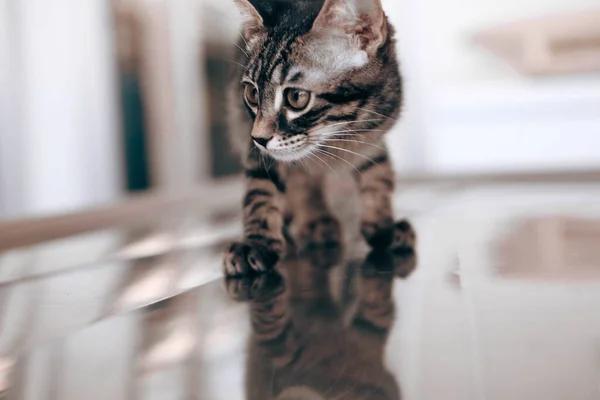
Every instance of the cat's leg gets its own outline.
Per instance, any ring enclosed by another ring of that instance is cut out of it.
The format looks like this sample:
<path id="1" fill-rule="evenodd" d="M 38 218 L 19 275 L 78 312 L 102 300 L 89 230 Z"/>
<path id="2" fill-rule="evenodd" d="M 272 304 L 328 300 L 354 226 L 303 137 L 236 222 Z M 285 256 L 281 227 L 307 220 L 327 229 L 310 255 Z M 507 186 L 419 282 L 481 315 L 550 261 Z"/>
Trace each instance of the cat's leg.
<path id="1" fill-rule="evenodd" d="M 332 214 L 326 203 L 323 191 L 323 176 L 313 175 L 299 170 L 291 173 L 288 179 L 288 190 L 286 194 L 286 205 L 293 215 L 293 220 L 291 230 L 299 248 L 302 249 L 315 246 L 326 245 L 338 245 L 341 241 L 341 231 L 338 221 Z"/>
<path id="2" fill-rule="evenodd" d="M 391 246 L 394 239 L 394 220 L 392 206 L 392 198 L 394 193 L 395 179 L 395 175 L 388 156 L 384 154 L 358 167 L 360 173 L 358 177 L 360 194 L 362 206 L 361 231 L 368 244 L 375 248 L 385 248 Z"/>
<path id="3" fill-rule="evenodd" d="M 273 273 L 238 277 L 226 277 L 225 281 L 228 294 L 234 300 L 241 302 L 248 302 L 250 306 L 250 315 L 252 331 L 252 337 L 250 353 L 257 357 L 267 357 L 269 364 L 281 367 L 286 365 L 294 360 L 299 348 L 298 336 L 292 318 L 292 314 L 289 299 L 289 290 L 286 280 L 276 269 Z M 254 352 L 259 349 L 259 353 Z"/>
<path id="4" fill-rule="evenodd" d="M 224 258 L 224 269 L 227 276 L 243 275 L 251 271 L 261 272 L 269 270 L 274 267 L 285 251 L 285 241 L 282 230 L 283 226 L 283 205 L 285 189 L 285 185 L 274 163 L 269 169 L 266 162 L 260 163 L 256 162 L 246 170 L 247 186 L 243 202 L 244 226 L 244 241 L 233 243 L 226 252 Z"/>
<path id="5" fill-rule="evenodd" d="M 386 339 L 395 319 L 395 305 L 393 296 L 394 274 L 395 262 L 393 253 L 384 249 L 378 249 L 372 251 L 365 259 L 359 270 L 356 292 L 356 306 L 350 327 L 354 332 L 368 347 L 372 352 L 376 349 L 380 356 L 383 352 Z"/>
<path id="6" fill-rule="evenodd" d="M 396 236 L 402 237 L 403 247 L 398 247 L 394 249 L 373 249 L 364 260 L 360 268 L 357 289 L 357 306 L 352 319 L 352 326 L 356 334 L 360 336 L 364 342 L 372 340 L 374 345 L 382 351 L 387 336 L 395 320 L 395 307 L 393 295 L 394 275 L 405 279 L 415 270 L 417 262 L 417 255 L 414 242 L 409 236 L 415 237 L 409 222 L 405 221 L 397 224 L 394 229 Z"/>

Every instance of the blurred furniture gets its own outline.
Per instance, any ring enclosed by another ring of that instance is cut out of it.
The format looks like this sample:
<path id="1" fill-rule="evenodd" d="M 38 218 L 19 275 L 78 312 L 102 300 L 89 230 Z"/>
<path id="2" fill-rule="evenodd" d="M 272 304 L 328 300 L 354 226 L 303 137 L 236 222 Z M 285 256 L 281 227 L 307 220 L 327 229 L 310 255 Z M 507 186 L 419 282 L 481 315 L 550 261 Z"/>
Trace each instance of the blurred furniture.
<path id="1" fill-rule="evenodd" d="M 475 36 L 476 42 L 487 48 L 502 58 L 521 73 L 528 75 L 544 75 L 570 73 L 600 72 L 600 10 L 590 10 L 585 12 L 565 13 L 508 23 L 489 29 L 484 30 Z"/>
<path id="2" fill-rule="evenodd" d="M 143 121 L 144 146 L 147 153 L 150 186 L 154 189 L 172 192 L 182 192 L 191 186 L 210 179 L 208 168 L 209 162 L 207 127 L 205 121 L 204 74 L 202 36 L 200 18 L 202 14 L 201 4 L 198 0 L 154 1 L 132 0 L 112 0 L 113 11 L 117 29 L 116 41 L 118 48 L 120 71 L 132 79 L 139 89 L 141 117 Z M 139 152 L 140 144 L 138 140 L 135 154 Z M 140 124 L 138 120 L 135 125 L 128 127 L 134 129 Z M 125 118 L 125 127 L 131 121 Z"/>
<path id="3" fill-rule="evenodd" d="M 236 155 L 232 154 L 228 141 L 225 97 L 230 75 L 230 66 L 234 64 L 237 21 L 230 15 L 237 12 L 233 7 L 233 3 L 225 5 L 195 0 L 162 1 L 152 2 L 136 0 L 112 0 L 117 30 L 117 41 L 121 79 L 123 115 L 128 183 L 130 188 L 138 189 L 181 190 L 188 186 L 240 173 L 241 169 Z"/>
<path id="4" fill-rule="evenodd" d="M 594 280 L 600 278 L 600 269 L 597 264 L 600 257 L 600 220 L 555 216 L 528 220 L 520 222 L 507 236 L 498 247 L 497 256 L 499 263 L 497 270 L 498 275 L 513 279 L 519 279 L 562 282 Z"/>

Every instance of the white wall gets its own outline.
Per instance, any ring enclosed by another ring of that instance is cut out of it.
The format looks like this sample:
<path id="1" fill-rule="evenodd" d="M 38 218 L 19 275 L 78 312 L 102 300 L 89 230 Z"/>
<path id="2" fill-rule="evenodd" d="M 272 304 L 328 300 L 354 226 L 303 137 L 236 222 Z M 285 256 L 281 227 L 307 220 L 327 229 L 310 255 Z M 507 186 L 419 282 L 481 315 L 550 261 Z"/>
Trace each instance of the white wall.
<path id="1" fill-rule="evenodd" d="M 16 22 L 12 17 L 14 9 L 8 0 L 0 0 L 0 217 L 16 212 L 21 208 L 22 200 L 20 196 L 22 192 L 21 178 L 15 172 L 21 150 L 18 138 L 20 133 L 18 128 L 19 96 L 17 85 L 20 79 L 19 69 L 20 59 L 14 55 L 18 54 L 19 45 L 15 34 Z"/>
<path id="2" fill-rule="evenodd" d="M 4 52 L 10 59 L 8 68 L 3 75 L 10 97 L 0 104 L 0 111 L 9 115 L 0 121 L 0 130 L 2 155 L 0 187 L 3 195 L 1 217 L 15 217 L 33 214 L 64 212 L 115 200 L 120 196 L 120 152 L 115 69 L 109 1 L 100 0 L 1 0 L 0 21 L 7 20 L 11 23 L 2 29 L 10 34 L 0 55 Z"/>
<path id="3" fill-rule="evenodd" d="M 406 114 L 389 141 L 403 169 L 443 173 L 448 172 L 503 172 L 509 170 L 540 170 L 600 167 L 600 100 L 600 75 L 537 79 L 520 76 L 502 61 L 472 43 L 472 34 L 487 27 L 515 19 L 590 8 L 600 6 L 597 0 L 510 0 L 499 2 L 492 0 L 462 0 L 450 2 L 443 0 L 384 0 L 384 5 L 398 29 L 399 43 L 406 83 Z"/>

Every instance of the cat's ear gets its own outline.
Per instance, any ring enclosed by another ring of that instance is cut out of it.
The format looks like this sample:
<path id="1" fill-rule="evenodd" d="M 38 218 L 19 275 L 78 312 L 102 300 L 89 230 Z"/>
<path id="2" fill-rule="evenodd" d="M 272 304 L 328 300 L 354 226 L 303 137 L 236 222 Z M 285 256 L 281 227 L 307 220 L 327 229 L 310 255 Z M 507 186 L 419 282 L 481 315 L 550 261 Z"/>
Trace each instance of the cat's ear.
<path id="1" fill-rule="evenodd" d="M 239 9 L 243 19 L 242 26 L 242 31 L 243 35 L 246 40 L 250 40 L 253 36 L 264 29 L 263 18 L 253 4 L 248 0 L 233 0 Z"/>
<path id="2" fill-rule="evenodd" d="M 380 0 L 326 0 L 322 8 L 313 25 L 313 31 L 324 31 L 333 29 L 347 34 L 352 35 L 358 46 L 370 56 L 375 55 L 378 49 L 385 43 L 388 34 L 387 21 Z"/>

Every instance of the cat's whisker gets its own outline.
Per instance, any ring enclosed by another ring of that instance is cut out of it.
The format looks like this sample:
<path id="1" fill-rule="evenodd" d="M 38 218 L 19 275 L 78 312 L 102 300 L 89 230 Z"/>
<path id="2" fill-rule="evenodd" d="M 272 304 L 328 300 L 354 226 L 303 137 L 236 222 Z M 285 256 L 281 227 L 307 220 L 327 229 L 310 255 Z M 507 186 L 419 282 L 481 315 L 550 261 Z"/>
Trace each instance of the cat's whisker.
<path id="1" fill-rule="evenodd" d="M 376 115 L 383 117 L 383 118 L 396 121 L 396 119 L 385 115 L 372 110 L 367 109 L 365 108 L 361 108 L 359 107 L 356 109 L 360 110 Z"/>
<path id="2" fill-rule="evenodd" d="M 326 155 L 330 158 L 334 159 L 334 160 L 336 159 L 332 157 L 320 149 L 316 148 L 311 151 L 317 152 L 317 153 Z"/>
<path id="3" fill-rule="evenodd" d="M 315 128 L 306 132 L 307 134 L 321 130 L 325 130 L 325 129 L 337 126 L 344 125 L 356 124 L 361 123 L 373 122 L 382 121 L 386 119 L 380 118 L 378 119 L 357 120 L 355 121 L 346 121 L 333 124 Z"/>
<path id="4" fill-rule="evenodd" d="M 339 400 L 343 398 L 354 389 L 357 385 L 359 381 L 357 380 L 355 380 L 353 384 L 346 390 L 338 396 L 337 396 L 331 400 Z M 366 398 L 370 395 L 366 394 L 367 397 L 363 397 L 361 400 L 367 399 Z"/>
<path id="5" fill-rule="evenodd" d="M 376 119 L 372 119 L 358 120 L 341 122 L 329 125 L 328 126 L 328 127 L 341 125 L 346 124 L 364 123 L 371 122 L 376 122 L 381 121 L 386 119 L 384 118 L 378 118 Z"/>
<path id="6" fill-rule="evenodd" d="M 247 157 L 248 158 L 249 158 L 251 153 L 253 152 L 251 151 L 258 150 L 255 146 L 251 146 L 248 152 Z"/>
<path id="7" fill-rule="evenodd" d="M 326 398 L 336 386 L 342 377 L 347 368 L 348 364 L 348 362 L 346 362 L 335 380 L 323 394 L 323 397 Z"/>
<path id="8" fill-rule="evenodd" d="M 274 158 L 270 157 L 269 157 L 266 159 L 268 160 L 270 164 L 269 163 L 268 170 L 269 170 L 275 166 L 276 166 L 276 160 Z"/>
<path id="9" fill-rule="evenodd" d="M 375 122 L 385 120 L 384 118 L 379 118 L 377 119 L 356 120 L 354 121 L 345 121 L 332 124 L 316 128 L 312 130 L 307 132 L 308 133 L 319 130 L 341 125 L 347 125 L 354 124 L 371 122 Z"/>
<path id="10" fill-rule="evenodd" d="M 325 151 L 320 149 L 315 149 L 317 150 L 313 150 L 317 153 L 324 155 L 328 157 L 337 163 L 340 162 L 330 154 L 329 153 Z M 336 173 L 337 175 L 337 172 Z"/>
<path id="11" fill-rule="evenodd" d="M 313 157 L 313 156 L 318 160 L 326 165 L 329 169 L 336 174 L 336 176 L 338 175 L 336 170 L 332 167 L 325 161 L 323 160 L 317 155 L 313 153 L 309 153 L 308 155 L 309 157 Z"/>
<path id="12" fill-rule="evenodd" d="M 291 153 L 296 157 L 297 157 L 296 161 L 302 168 L 306 172 L 308 172 L 308 170 L 305 164 L 303 159 L 304 157 L 304 155 L 302 155 L 297 152 L 295 152 Z"/>
<path id="13" fill-rule="evenodd" d="M 386 132 L 386 130 L 368 129 L 358 129 L 354 130 L 342 130 L 331 132 L 326 132 L 319 134 L 313 134 L 313 136 L 315 136 L 326 137 L 335 135 L 339 133 L 357 133 L 362 132 L 360 133 L 379 132 Z"/>
<path id="14" fill-rule="evenodd" d="M 206 29 L 201 29 L 202 33 L 208 36 L 214 35 L 214 30 L 219 28 L 212 27 L 208 26 L 210 27 L 206 27 Z M 227 42 L 232 44 L 239 49 L 245 54 L 246 58 L 250 58 L 249 54 L 240 46 L 233 40 L 229 40 L 225 39 Z M 236 33 L 237 32 L 247 45 L 243 36 L 239 30 L 235 29 Z"/>
<path id="15" fill-rule="evenodd" d="M 231 20 L 227 14 L 219 10 L 213 10 L 217 12 L 212 13 L 212 15 L 215 15 L 222 18 L 223 21 L 229 25 L 227 26 L 235 26 L 235 22 Z M 239 35 L 245 44 L 248 49 L 250 47 L 249 46 L 245 38 L 239 29 L 235 29 L 235 30 Z"/>
<path id="16" fill-rule="evenodd" d="M 251 70 L 248 67 L 238 62 L 232 60 L 224 59 L 220 59 L 221 61 L 225 61 L 236 65 L 242 68 L 243 68 L 248 71 Z"/>
<path id="17" fill-rule="evenodd" d="M 272 161 L 271 157 L 270 157 L 261 151 L 259 149 L 260 153 L 260 159 L 265 170 L 268 172 L 272 166 L 271 160 Z"/>
<path id="18" fill-rule="evenodd" d="M 356 170 L 359 175 L 363 175 L 362 174 L 358 168 L 347 160 L 343 158 L 324 149 L 320 148 L 319 150 L 320 150 L 325 153 L 342 161 L 349 165 L 354 169 Z M 322 146 L 337 149 L 337 147 L 321 145 L 319 146 Z"/>
<path id="19" fill-rule="evenodd" d="M 300 157 L 298 157 L 298 161 L 302 166 L 303 168 L 308 174 L 309 170 L 308 168 L 303 161 L 304 155 L 301 153 L 296 151 L 292 153 Z"/>
<path id="20" fill-rule="evenodd" d="M 354 143 L 367 145 L 375 147 L 387 153 L 389 151 L 388 150 L 384 148 L 373 143 L 371 143 L 363 141 L 354 140 L 346 139 L 342 139 L 333 138 L 329 139 L 325 139 L 326 142 L 337 142 L 335 141 L 342 142 L 350 142 Z"/>
<path id="21" fill-rule="evenodd" d="M 250 57 L 248 53 L 240 46 L 237 43 L 233 42 L 233 43 L 238 49 L 242 51 L 246 58 L 249 59 Z M 241 36 L 241 33 L 240 34 Z M 243 36 L 242 37 L 243 39 Z"/>
<path id="22" fill-rule="evenodd" d="M 325 140 L 330 140 L 328 139 L 334 140 L 335 138 L 342 137 L 352 137 L 357 138 L 355 137 L 360 136 L 356 133 L 339 133 L 341 134 L 328 135 L 324 135 L 319 137 L 320 139 Z"/>
<path id="23" fill-rule="evenodd" d="M 369 157 L 359 153 L 349 150 L 335 146 L 331 146 L 322 144 L 319 145 L 322 147 L 330 148 L 334 149 L 352 154 L 357 156 L 362 157 L 370 161 L 371 162 L 376 165 L 380 165 L 379 164 Z"/>

